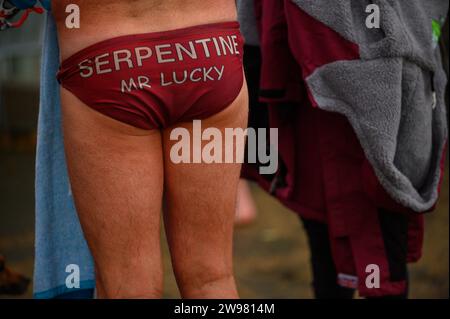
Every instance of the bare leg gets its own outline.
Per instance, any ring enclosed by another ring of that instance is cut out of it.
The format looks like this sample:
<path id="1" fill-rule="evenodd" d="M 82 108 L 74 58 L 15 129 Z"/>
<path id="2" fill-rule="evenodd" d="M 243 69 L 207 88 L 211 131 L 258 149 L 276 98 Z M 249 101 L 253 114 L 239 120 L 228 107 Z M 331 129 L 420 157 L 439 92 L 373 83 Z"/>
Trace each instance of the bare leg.
<path id="1" fill-rule="evenodd" d="M 236 212 L 235 221 L 235 226 L 242 226 L 250 224 L 256 219 L 257 214 L 257 210 L 248 182 L 244 179 L 240 179 L 238 187 L 238 196 Z"/>
<path id="2" fill-rule="evenodd" d="M 146 131 L 132 127 L 109 118 L 87 107 L 68 91 L 61 89 L 65 149 L 71 185 L 79 218 L 86 238 L 95 261 L 96 270 L 97 292 L 99 298 L 159 298 L 162 294 L 162 268 L 160 246 L 160 218 L 163 183 L 163 162 L 160 130 Z"/>
<path id="3" fill-rule="evenodd" d="M 232 257 L 232 241 L 237 189 L 241 165 L 236 163 L 232 164 L 174 164 L 170 159 L 170 148 L 175 142 L 170 140 L 171 127 L 163 132 L 165 164 L 165 194 L 168 208 L 165 212 L 165 225 L 175 274 L 180 291 L 183 298 L 238 298 L 233 272 Z M 244 85 L 239 96 L 227 109 L 207 119 L 202 121 L 202 129 L 209 127 L 218 128 L 223 133 L 225 128 L 246 128 L 248 112 L 247 87 Z M 192 137 L 192 123 L 177 125 L 191 131 Z"/>

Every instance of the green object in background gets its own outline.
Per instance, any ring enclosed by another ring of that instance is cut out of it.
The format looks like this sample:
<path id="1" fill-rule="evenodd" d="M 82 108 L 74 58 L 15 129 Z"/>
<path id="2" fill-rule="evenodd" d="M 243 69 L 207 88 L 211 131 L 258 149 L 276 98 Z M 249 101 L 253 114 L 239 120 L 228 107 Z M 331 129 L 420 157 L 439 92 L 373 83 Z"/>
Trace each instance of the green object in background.
<path id="1" fill-rule="evenodd" d="M 442 34 L 442 27 L 441 23 L 437 20 L 434 20 L 433 18 L 432 23 L 433 41 L 436 45 L 438 43 L 440 38 Z"/>

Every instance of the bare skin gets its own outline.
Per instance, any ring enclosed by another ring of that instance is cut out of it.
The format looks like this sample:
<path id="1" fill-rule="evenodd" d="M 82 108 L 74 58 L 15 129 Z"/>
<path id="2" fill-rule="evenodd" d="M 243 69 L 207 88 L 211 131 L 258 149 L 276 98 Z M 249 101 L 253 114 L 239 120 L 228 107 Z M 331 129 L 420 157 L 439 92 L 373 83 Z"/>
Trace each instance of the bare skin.
<path id="1" fill-rule="evenodd" d="M 142 130 L 107 117 L 89 108 L 68 91 L 61 88 L 63 130 L 68 169 L 77 210 L 84 233 L 94 258 L 96 269 L 97 297 L 102 298 L 161 298 L 163 283 L 160 243 L 160 228 L 163 197 L 165 201 L 164 220 L 175 274 L 182 298 L 238 298 L 232 263 L 232 237 L 240 164 L 175 164 L 169 159 L 170 148 L 175 142 L 168 138 L 173 127 L 160 130 Z M 235 2 L 230 0 L 90 1 L 57 0 L 52 3 L 57 23 L 62 59 L 93 43 L 121 35 L 169 30 L 201 24 L 236 20 Z M 245 82 L 239 95 L 225 110 L 202 121 L 202 128 L 215 127 L 223 131 L 227 128 L 245 128 L 247 123 L 247 90 Z M 69 30 L 64 27 L 65 4 L 78 3 L 81 9 L 81 30 Z M 184 127 L 192 131 L 192 123 L 179 123 L 175 127 Z"/>
<path id="2" fill-rule="evenodd" d="M 241 179 L 238 185 L 238 196 L 236 213 L 235 220 L 235 226 L 246 226 L 254 222 L 257 216 L 257 209 L 247 180 Z"/>
<path id="3" fill-rule="evenodd" d="M 100 41 L 123 35 L 163 31 L 177 29 L 197 25 L 220 22 L 233 21 L 237 19 L 235 0 L 135 0 L 131 1 L 109 0 L 52 0 L 52 11 L 57 24 L 61 55 L 63 59 L 77 52 L 85 47 Z M 80 29 L 69 29 L 65 27 L 65 21 L 68 14 L 64 11 L 69 4 L 77 4 L 80 8 Z"/>

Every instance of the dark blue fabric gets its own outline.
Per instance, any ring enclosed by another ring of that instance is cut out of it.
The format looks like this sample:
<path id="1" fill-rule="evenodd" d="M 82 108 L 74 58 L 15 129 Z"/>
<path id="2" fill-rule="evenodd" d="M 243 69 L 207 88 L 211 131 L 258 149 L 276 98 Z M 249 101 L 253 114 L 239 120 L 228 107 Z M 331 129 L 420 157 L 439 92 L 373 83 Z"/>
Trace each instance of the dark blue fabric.
<path id="1" fill-rule="evenodd" d="M 15 6 L 20 9 L 25 9 L 30 8 L 35 6 L 37 2 L 36 0 L 9 0 L 9 2 Z M 49 0 L 40 0 L 41 5 L 47 10 L 50 10 L 51 6 L 51 1 Z"/>
<path id="2" fill-rule="evenodd" d="M 55 299 L 93 299 L 94 295 L 94 289 L 82 289 L 84 290 L 79 290 L 72 292 L 59 295 L 54 298 Z"/>
<path id="3" fill-rule="evenodd" d="M 25 9 L 29 8 L 34 7 L 37 1 L 35 0 L 10 0 L 8 1 L 16 7 L 20 9 Z"/>

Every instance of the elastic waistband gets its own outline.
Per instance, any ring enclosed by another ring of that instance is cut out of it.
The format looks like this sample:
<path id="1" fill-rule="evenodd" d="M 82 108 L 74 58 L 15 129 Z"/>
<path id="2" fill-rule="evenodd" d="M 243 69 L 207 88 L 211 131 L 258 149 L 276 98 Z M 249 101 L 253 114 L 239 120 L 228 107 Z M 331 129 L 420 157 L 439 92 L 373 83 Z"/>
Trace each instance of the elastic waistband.
<path id="1" fill-rule="evenodd" d="M 144 41 L 168 40 L 185 37 L 186 36 L 199 35 L 217 31 L 238 30 L 240 29 L 240 25 L 238 21 L 228 21 L 230 22 L 225 22 L 206 24 L 171 30 L 147 33 L 126 35 L 116 37 L 98 42 L 87 47 L 81 50 L 67 58 L 61 63 L 61 68 L 66 67 L 88 54 L 92 51 L 102 47 L 117 46 L 125 43 L 129 44 L 133 42 Z"/>

